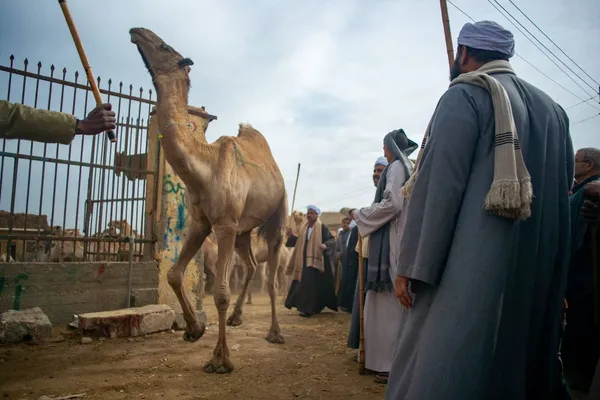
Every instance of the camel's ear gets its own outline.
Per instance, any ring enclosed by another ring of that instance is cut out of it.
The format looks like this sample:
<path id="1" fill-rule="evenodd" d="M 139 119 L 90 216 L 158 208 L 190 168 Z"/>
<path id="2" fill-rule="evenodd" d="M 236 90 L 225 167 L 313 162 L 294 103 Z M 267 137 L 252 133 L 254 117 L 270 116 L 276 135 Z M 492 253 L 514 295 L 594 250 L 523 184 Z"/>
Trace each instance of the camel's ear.
<path id="1" fill-rule="evenodd" d="M 179 67 L 183 67 L 190 66 L 194 65 L 194 62 L 189 58 L 184 58 L 178 62 Z"/>

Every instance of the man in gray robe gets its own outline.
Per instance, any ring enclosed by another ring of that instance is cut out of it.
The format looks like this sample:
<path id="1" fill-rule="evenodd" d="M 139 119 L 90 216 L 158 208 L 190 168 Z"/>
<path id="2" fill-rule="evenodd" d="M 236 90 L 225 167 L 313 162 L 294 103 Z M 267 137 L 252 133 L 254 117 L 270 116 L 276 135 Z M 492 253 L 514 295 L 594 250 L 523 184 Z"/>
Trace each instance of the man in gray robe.
<path id="1" fill-rule="evenodd" d="M 574 158 L 566 112 L 545 93 L 516 76 L 508 61 L 514 53 L 513 35 L 494 22 L 484 21 L 465 25 L 459 34 L 457 54 L 451 78 L 460 80 L 475 76 L 494 65 L 501 65 L 502 72 L 489 74 L 486 81 L 501 85 L 502 90 L 495 90 L 505 102 L 509 99 L 509 129 L 498 133 L 494 104 L 490 91 L 474 84 L 453 82 L 438 104 L 428 129 L 429 137 L 423 144 L 415 169 L 414 184 L 407 199 L 408 205 L 401 215 L 406 218 L 399 245 L 396 293 L 404 307 L 401 316 L 401 326 L 386 394 L 387 400 L 496 400 L 553 399 L 561 380 L 557 358 L 560 325 L 568 266 L 570 221 L 568 193 L 573 181 Z M 496 149 L 508 143 L 513 151 L 511 173 L 522 171 L 525 179 L 509 181 L 514 191 L 504 193 L 518 204 L 520 215 L 489 207 L 488 200 L 497 201 L 489 189 L 506 184 L 495 179 L 498 165 L 506 165 L 507 159 L 497 158 Z"/>
<path id="2" fill-rule="evenodd" d="M 389 164 L 384 170 L 378 183 L 374 201 L 370 206 L 353 211 L 360 236 L 369 238 L 367 271 L 365 283 L 364 324 L 365 356 L 365 367 L 378 373 L 374 382 L 386 384 L 391 366 L 394 347 L 399 327 L 400 305 L 394 294 L 393 285 L 397 271 L 396 242 L 400 234 L 401 227 L 399 221 L 403 206 L 403 198 L 396 195 L 412 172 L 412 164 L 408 157 L 418 146 L 408 138 L 403 130 L 399 129 L 388 133 L 384 138 L 384 153 Z"/>

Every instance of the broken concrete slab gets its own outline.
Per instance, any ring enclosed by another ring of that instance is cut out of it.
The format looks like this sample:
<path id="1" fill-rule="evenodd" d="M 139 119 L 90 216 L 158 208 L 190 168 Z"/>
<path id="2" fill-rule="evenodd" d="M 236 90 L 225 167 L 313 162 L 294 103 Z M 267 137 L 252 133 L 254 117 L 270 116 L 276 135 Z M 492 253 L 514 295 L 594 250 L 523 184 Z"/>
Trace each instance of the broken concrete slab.
<path id="1" fill-rule="evenodd" d="M 173 324 L 172 329 L 177 330 L 185 330 L 187 326 L 187 324 L 184 318 L 182 313 L 179 313 L 175 315 L 175 320 Z M 206 324 L 207 320 L 207 318 L 205 312 L 197 309 L 196 314 L 199 323 L 202 324 Z"/>
<path id="2" fill-rule="evenodd" d="M 78 319 L 79 323 L 79 328 L 84 331 L 89 330 L 100 330 L 106 337 L 134 337 L 162 331 L 170 330 L 175 319 L 175 313 L 172 308 L 164 304 L 148 305 L 141 307 L 123 309 L 117 310 L 80 314 Z"/>
<path id="3" fill-rule="evenodd" d="M 51 338 L 52 336 L 52 325 L 47 315 L 38 307 L 32 308 L 20 311 L 14 310 L 8 310 L 0 315 L 0 343 L 36 342 Z"/>

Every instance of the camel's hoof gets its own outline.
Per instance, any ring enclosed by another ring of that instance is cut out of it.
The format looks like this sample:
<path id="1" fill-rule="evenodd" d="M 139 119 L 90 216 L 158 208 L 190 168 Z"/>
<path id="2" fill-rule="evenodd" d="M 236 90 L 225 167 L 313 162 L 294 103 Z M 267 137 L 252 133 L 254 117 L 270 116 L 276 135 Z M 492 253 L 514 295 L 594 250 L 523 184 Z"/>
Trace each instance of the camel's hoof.
<path id="1" fill-rule="evenodd" d="M 227 323 L 228 326 L 238 326 L 242 325 L 243 321 L 241 316 L 241 312 L 234 311 L 230 317 L 228 318 Z"/>
<path id="2" fill-rule="evenodd" d="M 191 342 L 192 343 L 198 340 L 202 337 L 205 332 L 205 329 L 203 325 L 200 332 L 184 332 L 183 336 L 183 340 L 187 342 Z"/>
<path id="3" fill-rule="evenodd" d="M 245 304 L 248 305 L 252 305 L 253 304 L 251 300 L 247 300 Z"/>
<path id="4" fill-rule="evenodd" d="M 227 359 L 225 359 L 220 362 L 216 360 L 212 360 L 205 364 L 204 369 L 205 373 L 213 373 L 224 374 L 231 373 L 234 368 L 232 363 Z"/>
<path id="5" fill-rule="evenodd" d="M 286 342 L 285 341 L 282 335 L 279 333 L 270 332 L 266 338 L 265 338 L 269 343 L 278 344 L 283 344 Z"/>

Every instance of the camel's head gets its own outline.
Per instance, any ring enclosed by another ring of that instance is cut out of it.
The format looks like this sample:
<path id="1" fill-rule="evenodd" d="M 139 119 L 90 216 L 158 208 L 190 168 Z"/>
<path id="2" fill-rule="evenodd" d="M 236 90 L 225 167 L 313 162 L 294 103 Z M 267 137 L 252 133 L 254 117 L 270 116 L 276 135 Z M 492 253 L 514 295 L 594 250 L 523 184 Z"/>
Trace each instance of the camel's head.
<path id="1" fill-rule="evenodd" d="M 160 37 L 150 30 L 143 28 L 132 28 L 130 31 L 131 42 L 136 45 L 146 67 L 154 80 L 162 76 L 167 75 L 171 76 L 179 74 L 186 79 L 190 71 L 190 66 L 194 64 L 191 59 L 185 58 L 175 50 L 164 42 Z"/>
<path id="2" fill-rule="evenodd" d="M 300 223 L 302 223 L 305 217 L 304 213 L 297 211 L 293 211 L 292 215 L 295 222 Z"/>

